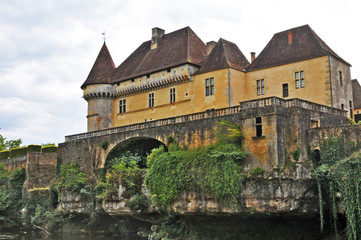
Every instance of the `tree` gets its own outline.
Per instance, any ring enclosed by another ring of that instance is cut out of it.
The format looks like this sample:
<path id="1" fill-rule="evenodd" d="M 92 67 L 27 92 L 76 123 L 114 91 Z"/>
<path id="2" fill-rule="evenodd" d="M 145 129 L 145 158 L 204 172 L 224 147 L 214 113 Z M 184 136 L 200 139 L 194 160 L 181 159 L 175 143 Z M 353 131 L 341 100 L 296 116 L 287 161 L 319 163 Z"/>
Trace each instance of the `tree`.
<path id="1" fill-rule="evenodd" d="M 20 147 L 20 146 L 22 142 L 22 140 L 20 138 L 15 140 L 5 140 L 7 139 L 0 134 L 0 151 L 5 150 L 9 150 Z"/>

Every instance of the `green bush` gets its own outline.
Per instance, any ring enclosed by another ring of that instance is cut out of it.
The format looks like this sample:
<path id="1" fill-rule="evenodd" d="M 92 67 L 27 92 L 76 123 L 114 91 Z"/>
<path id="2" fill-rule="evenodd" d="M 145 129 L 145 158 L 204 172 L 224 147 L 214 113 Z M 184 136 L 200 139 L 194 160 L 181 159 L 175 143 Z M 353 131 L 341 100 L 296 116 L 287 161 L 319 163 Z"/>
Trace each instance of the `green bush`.
<path id="1" fill-rule="evenodd" d="M 10 151 L 8 150 L 2 150 L 4 151 L 0 151 L 0 160 L 7 159 L 10 155 Z"/>
<path id="2" fill-rule="evenodd" d="M 58 151 L 58 147 L 56 146 L 45 146 L 47 147 L 42 147 L 41 151 L 43 152 L 41 153 L 57 153 Z"/>
<path id="3" fill-rule="evenodd" d="M 137 194 L 129 200 L 128 199 L 127 205 L 133 213 L 134 212 L 146 212 L 150 205 L 149 199 L 144 195 L 142 194 Z"/>
<path id="4" fill-rule="evenodd" d="M 41 150 L 42 146 L 40 145 L 28 145 L 27 147 L 27 151 L 30 152 L 41 152 Z"/>
<path id="5" fill-rule="evenodd" d="M 265 169 L 257 167 L 258 168 L 253 169 L 252 174 L 253 176 L 262 175 L 265 173 Z"/>
<path id="6" fill-rule="evenodd" d="M 10 156 L 11 158 L 18 157 L 22 156 L 27 155 L 27 147 L 25 146 L 26 147 L 17 148 L 10 150 Z"/>
<path id="7" fill-rule="evenodd" d="M 84 189 L 88 190 L 91 188 L 90 181 L 90 180 L 85 172 L 81 171 L 78 165 L 71 163 L 73 164 L 66 164 L 62 165 L 61 164 L 59 177 L 57 182 L 57 186 L 59 190 L 65 189 L 80 193 Z"/>
<path id="8" fill-rule="evenodd" d="M 236 206 L 239 193 L 243 179 L 242 168 L 242 160 L 248 155 L 242 151 L 241 147 L 234 143 L 221 143 L 217 144 L 206 147 L 200 147 L 192 150 L 170 149 L 169 152 L 165 152 L 163 147 L 153 150 L 148 157 L 149 170 L 146 176 L 146 184 L 152 195 L 152 199 L 155 205 L 164 209 L 169 209 L 172 203 L 178 200 L 182 191 L 193 191 L 210 194 L 223 206 Z"/>
<path id="9" fill-rule="evenodd" d="M 109 141 L 106 140 L 102 141 L 101 146 L 103 149 L 107 149 L 108 147 L 108 142 Z"/>

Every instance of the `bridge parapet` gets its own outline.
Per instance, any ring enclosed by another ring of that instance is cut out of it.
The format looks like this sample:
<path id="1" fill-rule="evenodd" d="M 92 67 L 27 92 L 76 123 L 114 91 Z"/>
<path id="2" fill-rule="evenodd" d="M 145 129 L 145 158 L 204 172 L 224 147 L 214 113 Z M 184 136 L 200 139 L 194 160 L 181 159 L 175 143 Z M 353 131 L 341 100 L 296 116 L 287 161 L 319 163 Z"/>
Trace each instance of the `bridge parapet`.
<path id="1" fill-rule="evenodd" d="M 287 108 L 292 107 L 298 107 L 310 110 L 332 114 L 347 117 L 347 112 L 342 110 L 326 106 L 295 98 L 287 100 L 276 97 L 270 97 L 250 101 L 240 102 L 240 105 L 221 109 L 211 109 L 201 112 L 174 117 L 129 125 L 96 131 L 65 136 L 65 140 L 66 142 L 96 137 L 104 136 L 116 133 L 126 132 L 165 126 L 194 121 L 210 118 L 214 118 L 224 116 L 236 114 L 247 109 L 267 107 L 278 106 Z"/>

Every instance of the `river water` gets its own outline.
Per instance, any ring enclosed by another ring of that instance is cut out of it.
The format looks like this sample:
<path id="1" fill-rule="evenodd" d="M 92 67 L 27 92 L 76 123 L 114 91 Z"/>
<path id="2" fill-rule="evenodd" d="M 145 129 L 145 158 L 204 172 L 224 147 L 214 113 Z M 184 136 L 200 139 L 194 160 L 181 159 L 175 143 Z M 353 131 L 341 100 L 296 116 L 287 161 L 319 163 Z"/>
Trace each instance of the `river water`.
<path id="1" fill-rule="evenodd" d="M 0 231 L 0 240 L 10 240 L 14 239 L 19 240 L 39 240 L 43 239 L 48 240 L 116 240 L 114 239 L 120 240 L 118 239 L 125 240 L 130 240 L 130 238 L 124 238 L 113 236 L 100 235 L 82 234 L 64 234 L 60 235 L 54 234 L 49 235 L 41 233 L 22 234 L 20 233 L 1 233 Z"/>

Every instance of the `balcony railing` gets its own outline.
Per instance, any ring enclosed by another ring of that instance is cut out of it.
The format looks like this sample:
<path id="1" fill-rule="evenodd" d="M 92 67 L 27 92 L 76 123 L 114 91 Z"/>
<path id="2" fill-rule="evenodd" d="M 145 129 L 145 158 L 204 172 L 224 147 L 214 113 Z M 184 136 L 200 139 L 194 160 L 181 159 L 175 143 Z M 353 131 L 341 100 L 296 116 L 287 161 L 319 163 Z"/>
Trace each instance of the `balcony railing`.
<path id="1" fill-rule="evenodd" d="M 274 107 L 279 106 L 287 108 L 292 107 L 298 107 L 309 110 L 333 114 L 346 117 L 347 112 L 342 110 L 322 105 L 299 99 L 291 99 L 287 100 L 276 97 L 266 98 L 242 102 L 237 106 L 219 109 L 213 109 L 202 112 L 190 114 L 169 118 L 156 120 L 108 129 L 84 133 L 66 136 L 65 139 L 66 142 L 94 137 L 109 135 L 111 134 L 139 130 L 157 127 L 172 125 L 180 123 L 195 121 L 204 119 L 213 118 L 229 115 L 236 114 L 247 109 L 267 107 Z"/>

